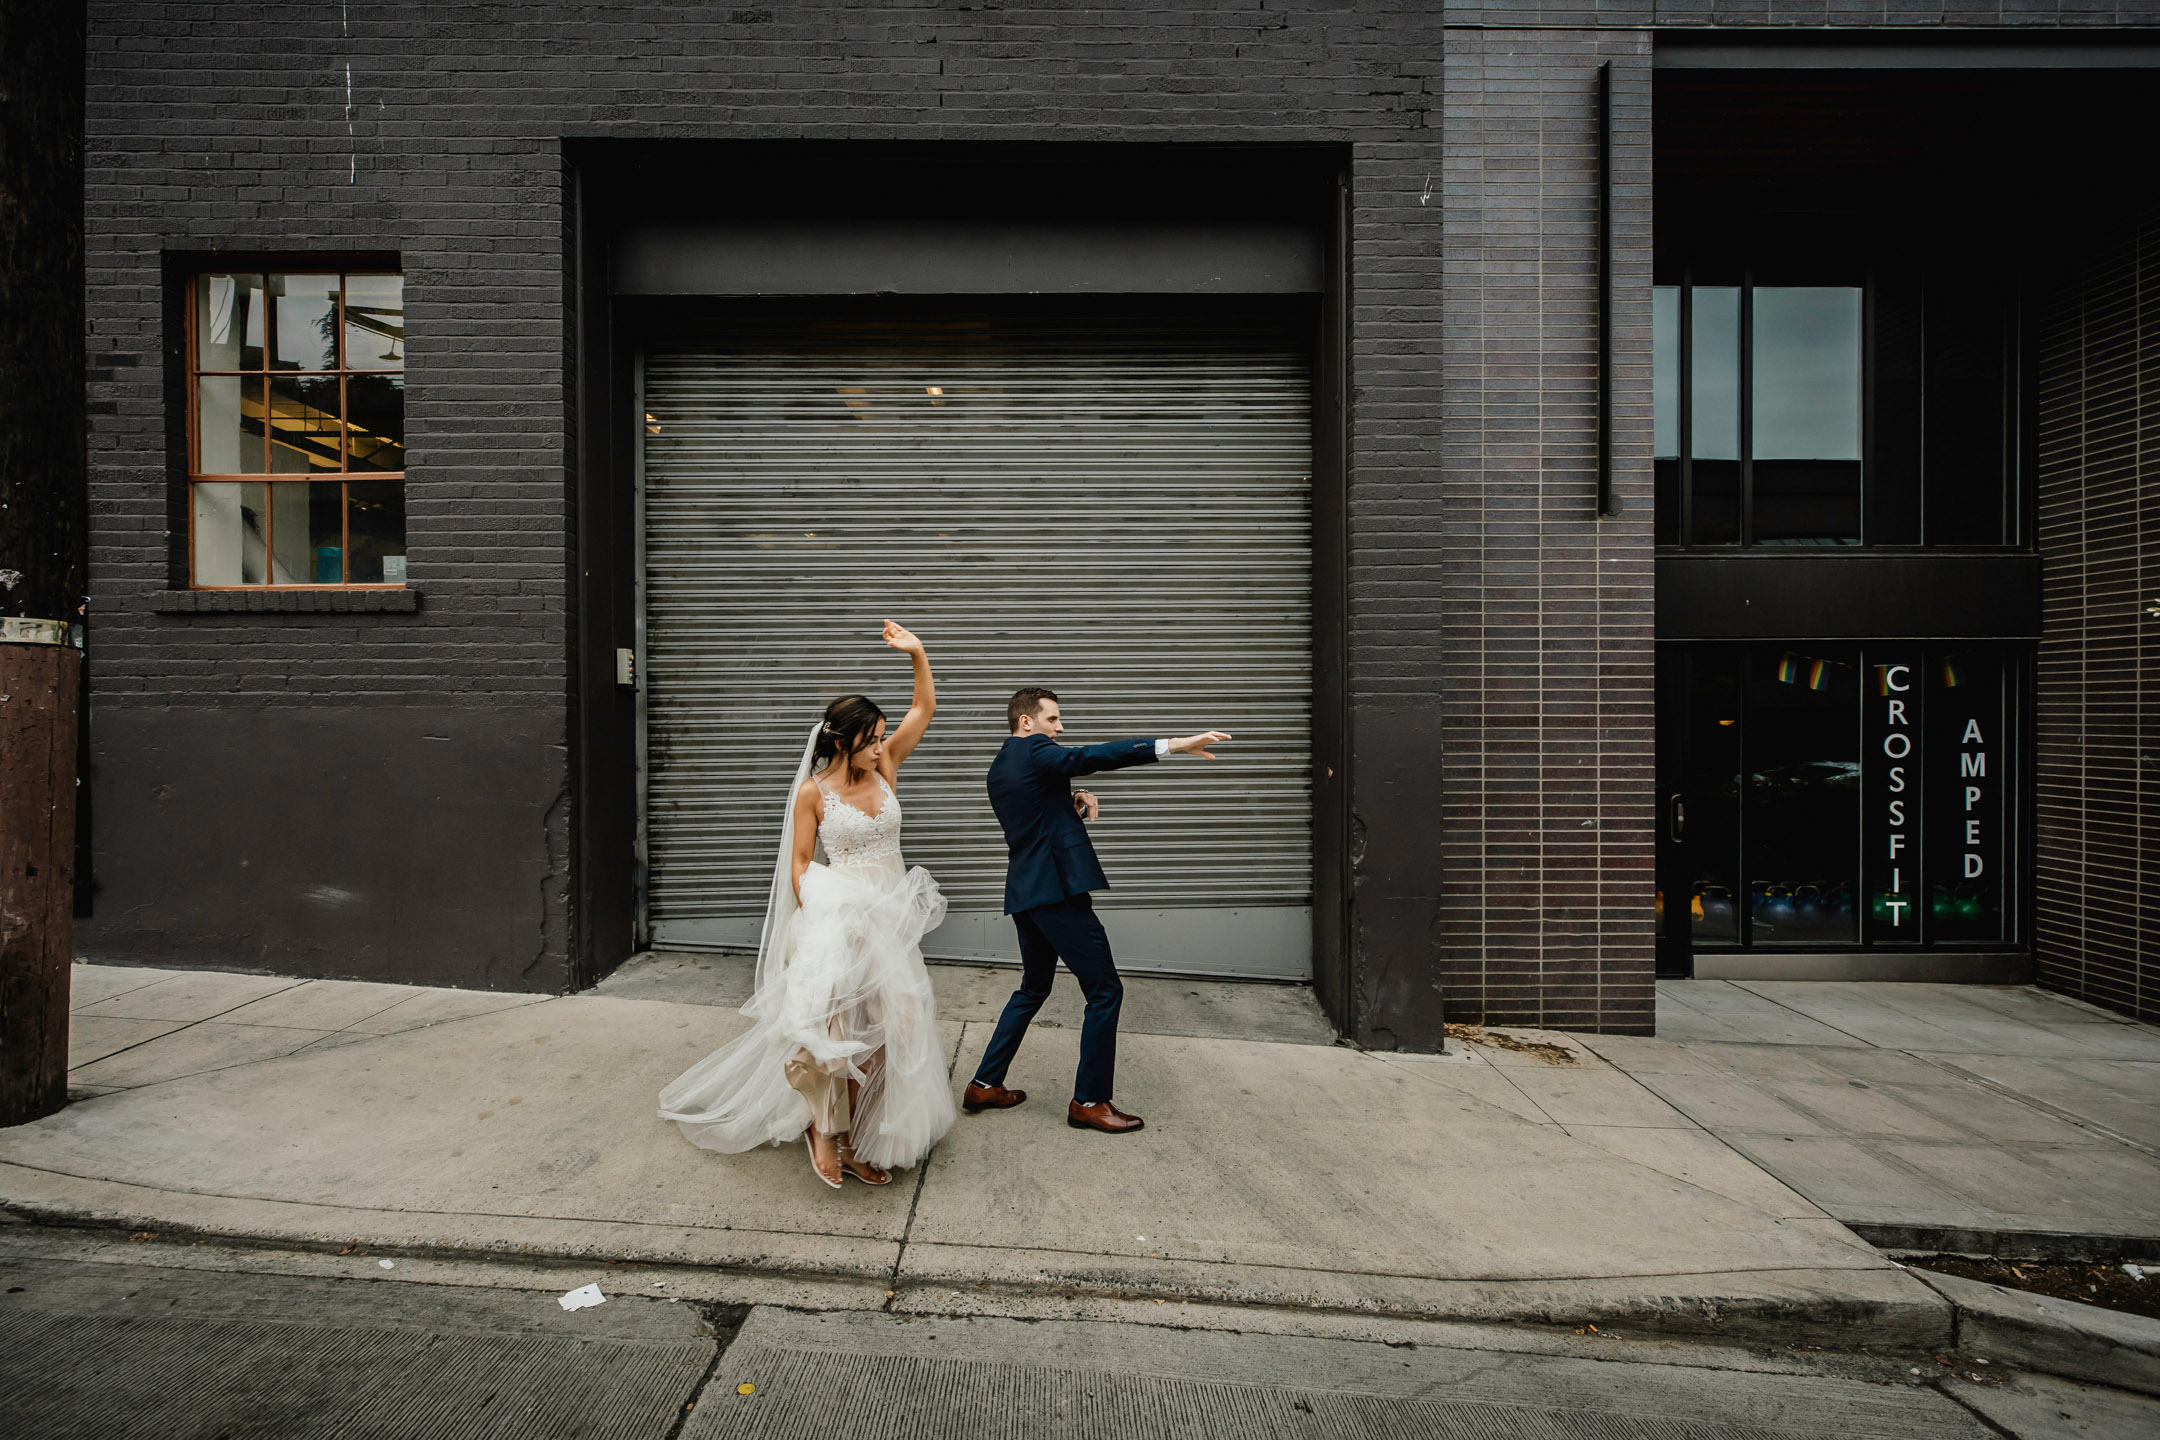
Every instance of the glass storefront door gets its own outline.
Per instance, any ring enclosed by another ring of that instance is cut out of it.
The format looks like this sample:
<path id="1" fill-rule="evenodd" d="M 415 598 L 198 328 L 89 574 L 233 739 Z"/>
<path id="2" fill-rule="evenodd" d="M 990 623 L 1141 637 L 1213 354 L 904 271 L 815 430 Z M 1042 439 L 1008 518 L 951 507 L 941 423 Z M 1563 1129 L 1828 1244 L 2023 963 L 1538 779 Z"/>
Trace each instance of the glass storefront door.
<path id="1" fill-rule="evenodd" d="M 1752 649 L 1745 655 L 1746 699 L 1740 730 L 1745 782 L 1739 798 L 1745 890 L 1744 934 L 1737 941 L 1765 948 L 1851 944 L 1857 940 L 1861 750 L 1857 711 L 1859 647 L 1816 645 L 1803 651 Z"/>
<path id="2" fill-rule="evenodd" d="M 1666 645 L 1660 648 L 1660 817 L 1659 904 L 1662 973 L 1685 973 L 1693 953 L 1998 948 L 2016 943 L 2018 706 L 2024 655 L 2014 647 L 1901 641 Z"/>

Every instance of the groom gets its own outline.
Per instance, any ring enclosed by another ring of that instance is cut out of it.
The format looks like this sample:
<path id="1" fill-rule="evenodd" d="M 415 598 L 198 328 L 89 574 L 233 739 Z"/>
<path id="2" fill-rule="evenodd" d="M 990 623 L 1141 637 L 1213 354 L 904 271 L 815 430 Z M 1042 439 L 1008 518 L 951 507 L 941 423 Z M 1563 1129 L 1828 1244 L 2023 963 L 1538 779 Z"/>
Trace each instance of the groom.
<path id="1" fill-rule="evenodd" d="M 1175 739 L 1128 740 L 1087 747 L 1065 747 L 1055 742 L 1063 728 L 1057 696 L 1045 688 L 1017 690 L 1007 705 L 1011 735 L 988 770 L 987 789 L 1009 847 L 1005 905 L 1018 930 L 1024 973 L 961 1100 L 967 1112 L 1018 1105 L 1026 1093 L 1002 1084 L 1028 1025 L 1050 994 L 1058 959 L 1074 973 L 1086 998 L 1079 1062 L 1067 1124 L 1117 1134 L 1140 1130 L 1144 1121 L 1111 1105 L 1121 986 L 1103 926 L 1095 914 L 1089 893 L 1108 885 L 1083 824 L 1100 813 L 1096 796 L 1070 788 L 1073 777 L 1150 763 L 1169 753 L 1192 753 L 1213 760 L 1207 746 L 1232 738 L 1219 730 Z"/>

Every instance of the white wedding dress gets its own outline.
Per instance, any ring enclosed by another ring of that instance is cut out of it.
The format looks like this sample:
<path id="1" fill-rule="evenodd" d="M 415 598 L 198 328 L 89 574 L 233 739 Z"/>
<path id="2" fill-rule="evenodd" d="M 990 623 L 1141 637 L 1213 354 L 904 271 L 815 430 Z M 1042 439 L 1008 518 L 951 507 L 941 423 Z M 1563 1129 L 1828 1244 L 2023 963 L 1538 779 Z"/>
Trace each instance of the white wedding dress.
<path id="1" fill-rule="evenodd" d="M 830 1106 L 835 1087 L 855 1158 L 888 1169 L 915 1165 L 954 1123 L 955 1110 L 935 1019 L 934 998 L 918 941 L 944 917 L 945 899 L 927 870 L 905 867 L 900 850 L 901 808 L 892 788 L 879 778 L 882 806 L 871 815 L 842 800 L 823 783 L 818 842 L 824 863 L 813 862 L 802 877 L 799 907 L 791 881 L 793 793 L 809 770 L 808 745 L 787 808 L 752 1000 L 742 1009 L 754 1022 L 750 1030 L 693 1065 L 660 1093 L 660 1114 L 702 1148 L 732 1153 L 798 1139 L 813 1119 L 813 1097 Z M 861 1083 L 860 1097 L 849 1107 L 844 1086 L 851 1079 Z"/>

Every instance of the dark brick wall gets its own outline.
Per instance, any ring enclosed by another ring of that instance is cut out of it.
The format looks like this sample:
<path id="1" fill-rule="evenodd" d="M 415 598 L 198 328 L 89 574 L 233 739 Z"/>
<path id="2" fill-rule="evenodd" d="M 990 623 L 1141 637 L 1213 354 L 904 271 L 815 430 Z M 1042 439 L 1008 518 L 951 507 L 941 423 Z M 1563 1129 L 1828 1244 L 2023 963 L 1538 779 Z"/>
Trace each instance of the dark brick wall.
<path id="1" fill-rule="evenodd" d="M 2160 1020 L 2160 633 L 2160 620 L 2147 609 L 2160 601 L 2160 218 L 2113 238 L 2040 324 L 2039 526 L 2044 563 L 2043 628 L 2038 667 L 2036 956 L 2043 985 L 2149 1020 Z"/>
<path id="2" fill-rule="evenodd" d="M 567 978 L 566 458 L 561 132 L 473 97 L 509 93 L 524 45 L 489 7 L 448 28 L 421 6 L 338 7 L 93 4 L 91 11 L 87 220 L 93 416 L 91 441 L 93 786 L 99 815 L 93 916 L 78 928 L 78 950 L 96 958 L 546 991 Z M 424 598 L 416 613 L 159 613 L 170 555 L 167 366 L 178 362 L 160 259 L 170 251 L 399 251 L 408 281 L 411 577 Z"/>
<path id="3" fill-rule="evenodd" d="M 1648 40 L 1651 23 L 1906 23 L 1903 8 L 1435 5 L 1416 0 L 1214 6 L 835 3 L 784 6 L 110 3 L 91 6 L 88 232 L 92 429 L 94 705 L 134 727 L 94 752 L 100 812 L 166 815 L 161 836 L 242 834 L 280 860 L 274 880 L 205 869 L 214 904 L 175 890 L 152 845 L 102 842 L 86 954 L 550 989 L 571 977 L 571 473 L 564 141 L 683 138 L 1324 143 L 1344 146 L 1352 163 L 1348 701 L 1352 746 L 1352 1032 L 1375 1044 L 1433 1045 L 1441 1016 L 1641 1031 L 1650 1024 L 1650 551 L 1647 529 Z M 164 255 L 206 250 L 397 250 L 408 279 L 411 574 L 425 601 L 414 613 L 161 613 L 170 543 Z M 1619 518 L 1592 520 L 1591 99 L 1598 60 L 1614 62 L 1620 99 Z M 380 787 L 323 747 L 369 718 L 430 756 L 404 828 L 379 823 Z M 464 872 L 485 925 L 434 926 L 404 877 Z M 174 781 L 203 710 L 223 715 L 215 769 Z M 2101 10 L 2018 9 L 2017 22 L 2081 24 Z M 463 808 L 458 827 L 428 824 L 429 793 Z M 511 781 L 488 746 L 495 734 L 522 759 Z M 1940 5 L 1911 23 L 1966 22 Z M 476 834 L 500 852 L 472 864 Z"/>

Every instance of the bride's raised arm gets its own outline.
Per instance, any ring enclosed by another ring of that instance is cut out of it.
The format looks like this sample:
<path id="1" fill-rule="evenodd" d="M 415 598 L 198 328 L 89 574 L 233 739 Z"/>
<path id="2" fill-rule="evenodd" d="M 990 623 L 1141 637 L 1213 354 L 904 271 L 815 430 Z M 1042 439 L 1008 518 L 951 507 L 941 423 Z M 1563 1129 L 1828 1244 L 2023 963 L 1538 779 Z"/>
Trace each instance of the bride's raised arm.
<path id="1" fill-rule="evenodd" d="M 925 733 L 936 710 L 934 681 L 922 641 L 906 628 L 888 619 L 882 632 L 885 643 L 909 656 L 913 667 L 913 694 L 909 711 L 884 742 L 884 757 L 891 771 L 896 771 L 917 746 Z"/>

